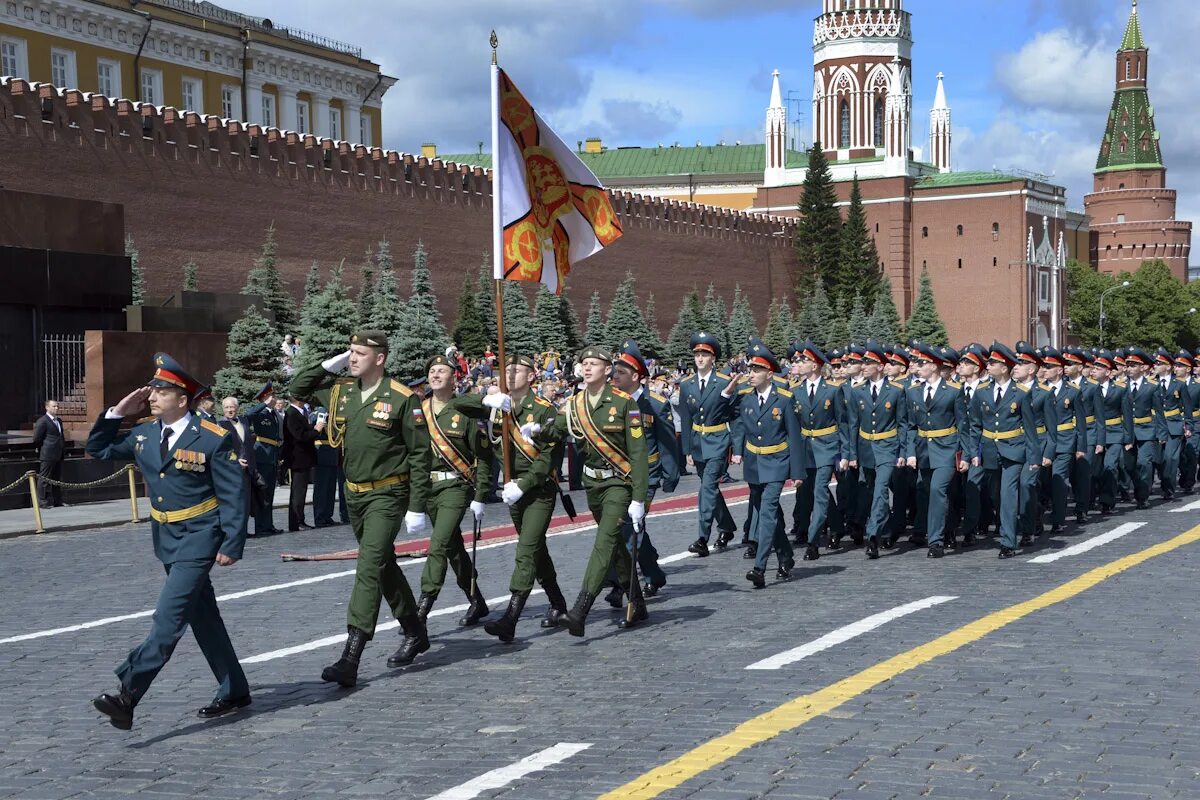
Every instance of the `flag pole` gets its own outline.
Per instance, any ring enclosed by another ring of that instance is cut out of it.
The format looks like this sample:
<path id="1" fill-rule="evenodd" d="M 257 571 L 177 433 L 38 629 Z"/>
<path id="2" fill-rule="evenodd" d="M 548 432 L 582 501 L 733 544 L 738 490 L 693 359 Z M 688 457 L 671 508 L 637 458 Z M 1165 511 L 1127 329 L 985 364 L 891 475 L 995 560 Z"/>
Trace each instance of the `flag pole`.
<path id="1" fill-rule="evenodd" d="M 498 374 L 500 392 L 508 394 L 504 340 L 503 301 L 503 223 L 501 211 L 500 171 L 499 167 L 500 151 L 500 139 L 499 72 L 497 56 L 498 39 L 493 29 L 489 40 L 492 50 L 490 74 L 491 95 L 492 185 L 492 245 L 495 307 L 497 326 Z M 503 482 L 507 483 L 512 477 L 511 442 L 511 423 L 512 411 L 502 414 L 502 428 L 501 437 Z"/>

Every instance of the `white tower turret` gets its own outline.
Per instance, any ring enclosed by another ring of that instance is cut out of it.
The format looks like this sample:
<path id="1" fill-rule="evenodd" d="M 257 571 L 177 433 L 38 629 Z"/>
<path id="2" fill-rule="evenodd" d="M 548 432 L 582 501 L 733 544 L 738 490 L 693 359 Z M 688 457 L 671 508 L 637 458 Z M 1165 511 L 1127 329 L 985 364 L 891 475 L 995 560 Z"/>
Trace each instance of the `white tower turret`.
<path id="1" fill-rule="evenodd" d="M 937 87 L 935 101 L 930 113 L 930 162 L 938 168 L 939 172 L 950 172 L 952 167 L 951 146 L 952 141 L 951 126 L 951 111 L 947 104 L 943 80 L 944 74 L 940 72 L 937 75 Z"/>
<path id="2" fill-rule="evenodd" d="M 783 172 L 786 165 L 786 138 L 787 132 L 786 109 L 783 105 L 780 86 L 780 71 L 774 70 L 770 104 L 766 113 L 765 139 L 766 149 L 764 178 L 767 185 L 777 185 L 782 183 Z"/>

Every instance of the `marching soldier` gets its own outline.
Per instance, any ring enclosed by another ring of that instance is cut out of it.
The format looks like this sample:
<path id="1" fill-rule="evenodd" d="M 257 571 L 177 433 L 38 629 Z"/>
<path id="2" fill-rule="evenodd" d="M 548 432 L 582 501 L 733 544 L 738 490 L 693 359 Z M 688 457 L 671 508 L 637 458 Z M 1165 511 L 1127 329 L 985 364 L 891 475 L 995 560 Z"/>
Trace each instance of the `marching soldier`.
<path id="1" fill-rule="evenodd" d="M 889 533 L 883 540 L 884 549 L 893 548 L 911 521 L 913 527 L 909 542 L 919 547 L 928 544 L 922 520 L 916 515 L 916 489 L 917 479 L 916 470 L 908 467 L 908 460 L 906 456 L 897 466 L 891 477 L 892 500 Z M 884 349 L 888 360 L 884 367 L 884 374 L 886 379 L 899 385 L 904 392 L 921 381 L 917 376 L 908 374 L 911 364 L 911 360 L 907 349 L 900 345 L 893 345 Z M 904 451 L 905 445 L 902 438 L 900 449 Z M 917 344 L 916 340 L 910 340 L 910 345 Z"/>
<path id="2" fill-rule="evenodd" d="M 960 528 L 962 547 L 971 547 L 975 542 L 976 533 L 987 529 L 989 516 L 984 511 L 991 512 L 990 496 L 984 468 L 975 462 L 979 455 L 978 450 L 970 450 L 970 437 L 968 433 L 962 460 L 968 465 L 961 484 L 963 493 L 963 516 Z M 969 431 L 972 407 L 976 393 L 991 389 L 990 377 L 985 373 L 989 353 L 980 343 L 972 343 L 963 350 L 958 369 L 958 375 L 961 379 L 962 391 L 960 399 Z"/>
<path id="3" fill-rule="evenodd" d="M 1029 393 L 1035 416 L 1035 429 L 1041 454 L 1037 469 L 1028 469 L 1022 473 L 1020 501 L 1021 547 L 1032 546 L 1035 537 L 1042 534 L 1042 512 L 1040 500 L 1040 477 L 1044 470 L 1049 470 L 1052 466 L 1057 444 L 1057 416 L 1053 397 L 1047 386 L 1036 379 L 1036 373 L 1041 364 L 1041 359 L 1034 347 L 1027 342 L 1019 341 L 1016 348 L 1018 362 L 1012 373 L 1012 378 Z"/>
<path id="4" fill-rule="evenodd" d="M 1094 481 L 1093 465 L 1097 456 L 1103 456 L 1105 444 L 1105 427 L 1102 406 L 1097 382 L 1084 373 L 1090 370 L 1094 357 L 1077 347 L 1066 347 L 1063 352 L 1065 378 L 1078 390 L 1085 428 L 1083 458 L 1076 458 L 1072 464 L 1071 487 L 1074 498 L 1077 524 L 1085 524 L 1092 505 Z"/>
<path id="5" fill-rule="evenodd" d="M 1115 356 L 1111 351 L 1101 349 L 1095 353 L 1093 372 L 1097 385 L 1098 420 L 1103 421 L 1103 453 L 1097 452 L 1092 465 L 1096 475 L 1097 498 L 1102 514 L 1111 514 L 1116 507 L 1120 466 L 1124 460 L 1127 431 L 1124 414 L 1126 386 L 1116 379 Z"/>
<path id="6" fill-rule="evenodd" d="M 856 545 L 864 539 L 870 496 L 865 491 L 865 485 L 860 480 L 860 472 L 858 466 L 848 465 L 847 470 L 839 478 L 835 489 L 836 511 L 831 511 L 831 517 L 841 517 L 844 528 L 849 531 Z M 862 371 L 865 349 L 853 342 L 846 350 L 842 358 L 841 376 L 834 370 L 834 380 L 842 379 L 843 398 L 847 409 L 846 417 L 848 422 L 853 390 L 863 383 Z M 847 438 L 850 444 L 848 464 L 853 461 L 853 455 L 857 449 L 857 431 L 848 427 Z M 832 521 L 830 526 L 836 526 L 836 521 Z"/>
<path id="7" fill-rule="evenodd" d="M 987 390 L 975 392 L 971 410 L 969 452 L 980 454 L 972 458 L 972 465 L 984 468 L 998 518 L 1001 546 L 998 556 L 1003 560 L 1017 555 L 1021 484 L 1024 472 L 1036 472 L 1041 466 L 1043 453 L 1036 430 L 1035 414 L 1028 389 L 1013 379 L 1013 371 L 1018 362 L 1017 356 L 1005 345 L 995 341 L 990 348 L 988 363 L 991 385 Z"/>
<path id="8" fill-rule="evenodd" d="M 1068 494 L 1073 481 L 1074 464 L 1085 461 L 1087 454 L 1088 422 L 1087 403 L 1080 387 L 1064 379 L 1067 356 L 1051 345 L 1040 349 L 1044 382 L 1054 408 L 1056 423 L 1053 434 L 1048 432 L 1055 444 L 1050 471 L 1051 526 L 1049 532 L 1053 535 L 1062 533 L 1065 528 Z"/>
<path id="9" fill-rule="evenodd" d="M 248 684 L 223 622 L 210 579 L 212 565 L 231 566 L 242 558 L 246 526 L 246 489 L 232 435 L 218 424 L 190 414 L 189 406 L 200 385 L 168 354 L 156 354 L 154 375 L 146 387 L 134 390 L 96 421 L 85 447 L 90 457 L 106 460 L 134 460 L 143 474 L 151 500 L 151 528 L 155 556 L 163 563 L 167 576 L 152 618 L 150 634 L 115 671 L 121 683 L 116 693 L 99 695 L 92 703 L 117 729 L 131 729 L 134 709 L 171 656 L 182 635 L 190 627 L 219 684 L 216 698 L 197 712 L 201 718 L 212 718 L 233 712 L 251 703 Z M 123 418 L 139 411 L 148 401 L 151 415 L 125 434 L 118 432 Z"/>
<path id="10" fill-rule="evenodd" d="M 322 680 L 346 687 L 355 686 L 362 652 L 374 634 L 381 599 L 386 599 L 394 617 L 399 621 L 403 636 L 400 648 L 387 660 L 390 667 L 403 666 L 430 647 L 426 629 L 418 615 L 411 589 L 394 556 L 394 542 L 402 521 L 410 533 L 419 533 L 429 524 L 425 509 L 430 487 L 430 447 L 418 432 L 426 424 L 418 397 L 404 384 L 387 376 L 385 366 L 389 344 L 385 332 L 365 330 L 352 334 L 348 351 L 296 372 L 289 387 L 292 394 L 314 398 L 331 411 L 330 440 L 343 451 L 351 526 L 359 546 L 354 585 L 347 610 L 348 636 L 341 658 L 322 671 Z M 348 366 L 350 378 L 338 377 Z"/>
<path id="11" fill-rule="evenodd" d="M 893 473 L 898 465 L 905 463 L 900 432 L 904 425 L 906 412 L 903 385 L 885 380 L 883 371 L 887 356 L 882 346 L 872 340 L 865 344 L 862 371 L 864 380 L 852 393 L 849 408 L 850 428 L 855 440 L 855 457 L 850 460 L 849 467 L 862 467 L 865 493 L 870 499 L 870 510 L 866 530 L 867 547 L 866 554 L 869 559 L 877 559 L 879 555 L 880 537 L 887 535 L 890 541 L 888 495 Z"/>
<path id="12" fill-rule="evenodd" d="M 418 437 L 430 451 L 430 493 L 426 507 L 432 526 L 429 548 L 421 579 L 421 593 L 417 602 L 417 616 L 425 621 L 444 584 L 448 567 L 453 569 L 458 585 L 469 601 L 469 607 L 458 623 L 461 628 L 473 625 L 490 613 L 461 534 L 462 522 L 469 508 L 476 525 L 481 524 L 484 513 L 483 499 L 491 483 L 492 448 L 482 407 L 476 409 L 473 417 L 467 414 L 468 404 L 455 399 L 455 363 L 440 353 L 427 361 L 426 372 L 431 394 L 421 401 L 421 415 L 426 425 L 417 427 Z M 486 396 L 482 402 L 499 406 L 503 401 Z"/>
<path id="13" fill-rule="evenodd" d="M 793 345 L 799 381 L 792 388 L 794 412 L 798 418 L 805 448 L 806 480 L 798 484 L 792 525 L 798 543 L 802 536 L 807 548 L 803 560 L 818 560 L 820 534 L 828 520 L 830 527 L 829 549 L 837 549 L 839 542 L 839 532 L 829 515 L 830 493 L 828 486 L 835 470 L 842 480 L 847 480 L 847 470 L 852 449 L 845 396 L 841 381 L 823 379 L 821 371 L 827 360 L 826 356 L 810 339 Z M 855 533 L 855 544 L 862 544 L 862 535 Z"/>
<path id="14" fill-rule="evenodd" d="M 1173 377 L 1174 359 L 1165 348 L 1160 347 L 1156 354 L 1154 370 L 1158 384 L 1166 435 L 1161 455 L 1160 482 L 1164 499 L 1172 500 L 1179 488 L 1179 477 L 1181 457 L 1185 439 L 1190 439 L 1193 433 L 1192 420 L 1194 409 L 1186 382 Z"/>
<path id="15" fill-rule="evenodd" d="M 726 461 L 730 445 L 729 419 L 718 415 L 717 398 L 730 382 L 730 377 L 715 370 L 714 365 L 721 355 L 720 345 L 715 336 L 702 331 L 693 335 L 690 340 L 696 371 L 680 382 L 679 393 L 679 411 L 681 419 L 681 446 L 689 466 L 694 466 L 701 481 L 699 500 L 699 537 L 688 549 L 700 557 L 709 555 L 708 541 L 714 521 L 718 530 L 717 549 L 723 549 L 731 541 L 737 528 L 720 491 L 720 481 L 727 471 Z"/>
<path id="16" fill-rule="evenodd" d="M 1132 479 L 1136 508 L 1140 510 L 1148 508 L 1148 501 L 1155 465 L 1159 460 L 1160 443 L 1165 443 L 1169 435 L 1163 408 L 1163 397 L 1154 379 L 1147 375 L 1152 363 L 1150 357 L 1141 348 L 1130 348 L 1126 351 L 1127 387 L 1124 412 L 1126 433 L 1125 456 L 1126 469 Z"/>
<path id="17" fill-rule="evenodd" d="M 928 542 L 927 558 L 941 558 L 944 554 L 944 532 L 947 526 L 949 486 L 959 466 L 959 454 L 969 449 L 965 410 L 960 401 L 961 385 L 942 378 L 941 370 L 947 355 L 925 343 L 917 342 L 914 346 L 914 359 L 921 382 L 910 387 L 906 393 L 905 441 L 906 465 L 916 471 L 917 527 L 926 531 Z"/>
<path id="18" fill-rule="evenodd" d="M 279 453 L 282 435 L 281 421 L 274 409 L 274 384 L 268 381 L 254 398 L 256 402 L 245 414 L 255 438 L 254 451 L 257 472 L 261 479 L 264 497 L 255 515 L 254 525 L 256 537 L 283 532 L 275 527 L 273 518 L 274 496 L 278 475 Z"/>
<path id="19" fill-rule="evenodd" d="M 510 581 L 511 598 L 504 614 L 496 620 L 485 623 L 484 630 L 504 642 L 513 641 L 517 624 L 535 580 L 545 589 L 550 606 L 541 624 L 541 628 L 555 628 L 558 619 L 567 613 L 566 602 L 558 584 L 554 565 L 548 549 L 546 536 L 558 493 L 553 444 L 527 440 L 519 434 L 522 425 L 536 425 L 543 429 L 552 429 L 558 414 L 554 406 L 530 389 L 536 374 L 535 362 L 528 354 L 507 355 L 507 384 L 511 399 L 510 411 L 494 412 L 493 432 L 503 431 L 500 414 L 510 414 L 510 444 L 513 450 L 512 470 L 502 490 L 503 501 L 507 504 L 518 536 L 515 555 L 515 565 Z"/>
<path id="20" fill-rule="evenodd" d="M 1200 453 L 1200 413 L 1200 383 L 1192 373 L 1195 361 L 1189 351 L 1182 349 L 1175 355 L 1174 372 L 1176 379 L 1185 384 L 1192 410 L 1191 424 L 1192 428 L 1192 435 L 1186 438 L 1180 455 L 1180 467 L 1181 471 L 1179 487 L 1183 494 L 1190 495 L 1195 484 Z"/>
<path id="21" fill-rule="evenodd" d="M 574 636 L 584 636 L 586 618 L 614 559 L 619 582 L 633 607 L 631 616 L 623 616 L 618 624 L 622 628 L 649 618 L 640 585 L 636 580 L 630 581 L 631 561 L 629 552 L 621 540 L 621 532 L 626 516 L 635 527 L 641 527 L 645 514 L 644 498 L 648 490 L 648 466 L 646 445 L 640 410 L 630 396 L 609 384 L 607 380 L 613 358 L 607 350 L 592 345 L 580 353 L 584 385 L 568 402 L 548 433 L 551 438 L 571 435 L 582 444 L 584 463 L 583 473 L 588 505 L 597 523 L 597 533 L 580 592 L 572 609 L 557 622 Z"/>
<path id="22" fill-rule="evenodd" d="M 786 534 L 780 502 L 783 486 L 788 479 L 801 481 L 805 476 L 804 446 L 791 392 L 777 385 L 774 378 L 780 366 L 767 346 L 752 336 L 746 354 L 749 367 L 749 388 L 737 391 L 747 377 L 741 374 L 721 393 L 721 403 L 737 409 L 733 424 L 734 464 L 743 464 L 743 474 L 750 487 L 752 507 L 756 508 L 754 538 L 757 544 L 755 564 L 745 577 L 758 589 L 765 587 L 765 571 L 770 554 L 774 551 L 778 561 L 777 578 L 788 579 L 794 564 L 792 546 Z"/>

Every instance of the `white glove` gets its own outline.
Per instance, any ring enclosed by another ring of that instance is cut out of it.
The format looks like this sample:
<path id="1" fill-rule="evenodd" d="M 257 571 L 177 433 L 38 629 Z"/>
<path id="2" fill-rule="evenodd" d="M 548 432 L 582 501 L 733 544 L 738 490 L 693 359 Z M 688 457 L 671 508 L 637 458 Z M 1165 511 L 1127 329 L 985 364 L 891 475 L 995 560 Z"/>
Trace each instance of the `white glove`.
<path id="1" fill-rule="evenodd" d="M 470 504 L 470 510 L 474 516 L 477 522 L 482 522 L 485 508 L 483 503 L 476 501 L 472 501 Z"/>
<path id="2" fill-rule="evenodd" d="M 627 512 L 635 527 L 640 528 L 645 516 L 645 503 L 637 501 L 630 501 Z"/>
<path id="3" fill-rule="evenodd" d="M 511 399 L 509 395 L 497 392 L 485 395 L 482 401 L 483 405 L 489 408 L 502 410 L 506 412 L 511 410 Z"/>
<path id="4" fill-rule="evenodd" d="M 345 370 L 348 365 L 351 352 L 352 351 L 348 350 L 341 354 L 330 358 L 322 362 L 322 367 L 328 372 L 332 374 L 338 374 Z"/>
<path id="5" fill-rule="evenodd" d="M 424 513 L 419 513 L 410 511 L 405 513 L 405 526 L 408 533 L 418 533 L 425 529 L 429 523 L 428 516 Z"/>
<path id="6" fill-rule="evenodd" d="M 520 432 L 523 439 L 530 444 L 535 444 L 533 437 L 542 431 L 542 427 L 539 423 L 533 422 L 529 422 L 520 426 Z"/>
<path id="7" fill-rule="evenodd" d="M 510 481 L 505 484 L 502 488 L 502 501 L 509 506 L 513 505 L 523 497 L 524 492 L 520 488 L 516 482 Z"/>

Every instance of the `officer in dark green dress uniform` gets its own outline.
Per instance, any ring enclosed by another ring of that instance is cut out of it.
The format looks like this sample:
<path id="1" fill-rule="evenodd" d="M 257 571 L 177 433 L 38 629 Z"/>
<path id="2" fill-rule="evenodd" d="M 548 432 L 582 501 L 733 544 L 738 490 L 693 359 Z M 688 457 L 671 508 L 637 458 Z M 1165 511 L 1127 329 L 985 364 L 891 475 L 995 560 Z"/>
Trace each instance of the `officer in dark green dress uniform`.
<path id="1" fill-rule="evenodd" d="M 1159 467 L 1161 489 L 1165 500 L 1172 500 L 1179 488 L 1179 476 L 1181 456 L 1185 440 L 1193 435 L 1192 420 L 1194 410 L 1190 393 L 1185 382 L 1173 375 L 1174 357 L 1162 346 L 1156 353 L 1154 370 L 1162 403 L 1162 413 L 1167 435 L 1162 447 Z"/>
<path id="2" fill-rule="evenodd" d="M 1095 357 L 1075 345 L 1063 349 L 1065 379 L 1079 391 L 1085 424 L 1084 448 L 1085 458 L 1074 460 L 1071 476 L 1071 486 L 1075 507 L 1077 524 L 1086 524 L 1095 494 L 1096 475 L 1093 467 L 1098 456 L 1102 461 L 1105 444 L 1105 425 L 1098 384 L 1091 375 Z"/>
<path id="3" fill-rule="evenodd" d="M 255 514 L 254 523 L 256 536 L 269 535 L 283 532 L 274 526 L 273 515 L 274 497 L 278 476 L 279 453 L 282 435 L 281 422 L 274 409 L 274 385 L 269 380 L 255 396 L 256 403 L 248 410 L 245 416 L 255 437 L 254 451 L 256 467 L 263 489 L 263 501 Z"/>
<path id="4" fill-rule="evenodd" d="M 1174 372 L 1176 379 L 1185 384 L 1192 408 L 1192 415 L 1189 421 L 1191 426 L 1191 435 L 1186 437 L 1180 459 L 1180 472 L 1179 487 L 1183 494 L 1188 495 L 1192 493 L 1197 476 L 1197 468 L 1200 461 L 1200 383 L 1192 373 L 1195 361 L 1191 353 L 1184 348 L 1175 355 Z"/>
<path id="5" fill-rule="evenodd" d="M 95 422 L 85 448 L 93 459 L 135 461 L 146 483 L 151 504 L 151 530 L 155 555 L 163 563 L 167 576 L 153 614 L 150 634 L 116 670 L 121 685 L 114 694 L 101 694 L 92 703 L 117 729 L 131 729 L 134 709 L 169 658 L 189 626 L 219 685 L 215 699 L 197 713 L 202 718 L 221 716 L 250 704 L 249 687 L 223 622 L 209 575 L 213 565 L 230 566 L 242 558 L 246 527 L 246 490 L 232 436 L 222 426 L 188 412 L 199 384 L 170 356 L 160 352 L 154 358 L 155 374 L 146 387 L 134 390 Z M 148 402 L 152 414 L 123 435 L 119 429 L 124 418 L 138 412 Z"/>
<path id="6" fill-rule="evenodd" d="M 629 395 L 611 386 L 607 380 L 612 361 L 611 353 L 593 345 L 580 353 L 584 382 L 579 391 L 568 400 L 549 432 L 551 439 L 571 434 L 580 445 L 584 459 L 583 478 L 589 508 L 597 522 L 597 533 L 580 592 L 573 607 L 558 623 L 576 637 L 585 634 L 585 620 L 611 566 L 615 562 L 618 578 L 633 607 L 630 614 L 621 618 L 620 628 L 648 618 L 640 583 L 630 580 L 631 558 L 620 534 L 626 517 L 639 528 L 645 516 L 645 499 L 648 489 L 648 468 L 647 451 L 640 410 Z"/>
<path id="7" fill-rule="evenodd" d="M 365 330 L 352 334 L 349 351 L 300 370 L 292 377 L 290 394 L 312 398 L 332 411 L 329 439 L 343 451 L 351 526 L 359 546 L 355 580 L 347 612 L 348 635 L 342 656 L 322 672 L 322 680 L 350 687 L 356 684 L 361 654 L 375 631 L 381 598 L 386 600 L 404 636 L 400 648 L 387 660 L 390 667 L 405 665 L 430 647 L 425 626 L 418 615 L 410 586 L 394 557 L 394 541 L 403 521 L 409 533 L 419 533 L 427 527 L 426 505 L 430 488 L 430 447 L 419 431 L 426 425 L 419 399 L 404 383 L 388 377 L 384 368 L 389 348 L 386 332 Z M 350 377 L 338 377 L 348 366 Z"/>
<path id="8" fill-rule="evenodd" d="M 972 463 L 979 455 L 978 450 L 964 450 L 963 459 L 967 465 L 961 481 L 963 517 L 960 525 L 961 543 L 964 548 L 975 544 L 976 534 L 987 529 L 992 510 L 990 492 L 987 486 L 986 473 L 982 466 Z M 969 430 L 972 407 L 976 393 L 991 390 L 991 381 L 986 372 L 989 351 L 978 343 L 972 343 L 962 350 L 958 371 L 958 375 L 962 388 L 960 398 Z M 971 446 L 968 434 L 965 447 Z"/>
<path id="9" fill-rule="evenodd" d="M 836 532 L 837 524 L 836 517 L 840 516 L 845 530 L 849 532 L 856 544 L 860 544 L 864 538 L 871 497 L 866 493 L 858 465 L 849 464 L 844 474 L 839 477 L 835 492 L 837 511 L 831 510 L 831 526 Z M 840 376 L 836 362 L 840 351 L 834 350 L 830 360 L 834 367 L 834 379 L 842 381 L 842 389 L 848 417 L 853 391 L 865 381 L 862 375 L 865 351 L 862 346 L 852 342 L 841 357 L 842 363 Z M 853 461 L 853 455 L 857 449 L 857 431 L 850 427 L 847 434 L 851 447 L 849 461 Z"/>
<path id="10" fill-rule="evenodd" d="M 1103 424 L 1103 453 L 1096 456 L 1092 466 L 1096 477 L 1096 496 L 1102 514 L 1110 514 L 1115 509 L 1119 484 L 1119 471 L 1124 458 L 1127 431 L 1124 413 L 1126 386 L 1117 380 L 1115 356 L 1111 351 L 1101 349 L 1094 354 L 1093 377 L 1097 384 L 1097 417 Z"/>
<path id="11" fill-rule="evenodd" d="M 793 528 L 806 546 L 804 560 L 816 560 L 819 556 L 820 533 L 828 521 L 830 525 L 830 549 L 836 549 L 843 520 L 835 526 L 829 515 L 831 493 L 828 487 L 836 469 L 841 480 L 845 479 L 852 449 L 847 407 L 841 381 L 825 379 L 820 372 L 828 360 L 825 353 L 810 340 L 793 344 L 798 380 L 792 387 L 793 409 L 798 419 L 805 452 L 806 478 L 797 488 L 793 517 Z"/>
<path id="12" fill-rule="evenodd" d="M 1013 379 L 1028 392 L 1035 415 L 1035 430 L 1042 455 L 1038 469 L 1022 471 L 1020 502 L 1020 547 L 1032 546 L 1035 537 L 1042 534 L 1041 474 L 1051 469 L 1056 448 L 1057 413 L 1054 404 L 1054 399 L 1047 386 L 1039 381 L 1036 376 L 1042 360 L 1035 347 L 1024 341 L 1018 341 L 1015 350 L 1019 360 L 1012 373 Z"/>
<path id="13" fill-rule="evenodd" d="M 493 436 L 503 436 L 502 414 L 509 414 L 512 457 L 511 472 L 502 490 L 502 499 L 508 506 L 518 537 L 515 554 L 515 565 L 510 581 L 511 598 L 504 614 L 496 620 L 485 623 L 485 631 L 505 642 L 513 641 L 518 620 L 536 579 L 546 592 L 550 605 L 540 627 L 555 628 L 558 620 L 567 610 L 547 544 L 547 533 L 558 493 L 558 480 L 554 457 L 555 445 L 534 436 L 531 441 L 520 434 L 522 426 L 536 427 L 539 431 L 552 429 L 559 414 L 554 406 L 532 389 L 537 367 L 532 357 L 524 354 L 509 354 L 507 358 L 507 384 L 511 399 L 510 412 L 493 412 Z M 500 441 L 494 441 L 494 447 L 500 447 Z"/>
<path id="14" fill-rule="evenodd" d="M 883 346 L 871 339 L 863 349 L 863 382 L 851 392 L 850 426 L 855 436 L 855 455 L 848 466 L 861 468 L 865 492 L 870 498 L 870 510 L 866 530 L 867 558 L 878 559 L 880 538 L 888 536 L 889 516 L 888 492 L 896 466 L 905 463 L 904 443 L 899 433 L 905 428 L 906 408 L 903 384 L 884 379 L 883 370 L 888 357 Z"/>
<path id="15" fill-rule="evenodd" d="M 345 525 L 349 519 L 345 496 L 345 478 L 341 463 L 341 454 L 339 449 L 333 446 L 329 439 L 328 422 L 315 443 L 316 455 L 313 485 L 313 514 L 315 527 L 328 527 L 335 524 L 334 513 L 336 503 L 339 513 L 339 521 Z M 310 424 L 314 425 L 323 414 L 328 419 L 328 410 L 323 407 L 316 407 L 310 415 Z"/>
<path id="16" fill-rule="evenodd" d="M 211 387 L 207 386 L 201 386 L 195 399 L 193 407 L 196 415 L 199 419 L 213 422 L 217 422 L 218 418 L 214 412 L 215 402 Z"/>
<path id="17" fill-rule="evenodd" d="M 1126 454 L 1125 465 L 1132 481 L 1135 504 L 1139 510 L 1148 508 L 1148 501 L 1155 465 L 1159 460 L 1160 447 L 1167 441 L 1168 433 L 1163 405 L 1164 398 L 1154 378 L 1148 375 L 1153 359 L 1141 348 L 1128 348 L 1126 354 L 1127 376 L 1125 402 Z"/>
<path id="18" fill-rule="evenodd" d="M 1055 449 L 1048 479 L 1050 483 L 1051 534 L 1059 534 L 1065 530 L 1068 497 L 1075 463 L 1087 460 L 1088 420 L 1087 401 L 1081 387 L 1066 379 L 1066 355 L 1051 345 L 1040 349 L 1042 364 L 1042 379 L 1050 394 L 1057 420 L 1054 435 Z"/>
<path id="19" fill-rule="evenodd" d="M 906 454 L 891 475 L 890 484 L 892 495 L 888 533 L 883 539 L 881 544 L 886 550 L 894 547 L 911 522 L 913 526 L 909 541 L 916 546 L 924 546 L 927 542 L 923 522 L 916 514 L 917 470 L 908 466 L 908 458 Z M 909 374 L 911 359 L 908 347 L 897 344 L 884 348 L 887 361 L 884 367 L 885 380 L 897 384 L 905 394 L 904 402 L 907 406 L 907 390 L 921 381 L 917 376 Z M 902 437 L 900 449 L 907 452 L 907 444 Z"/>

